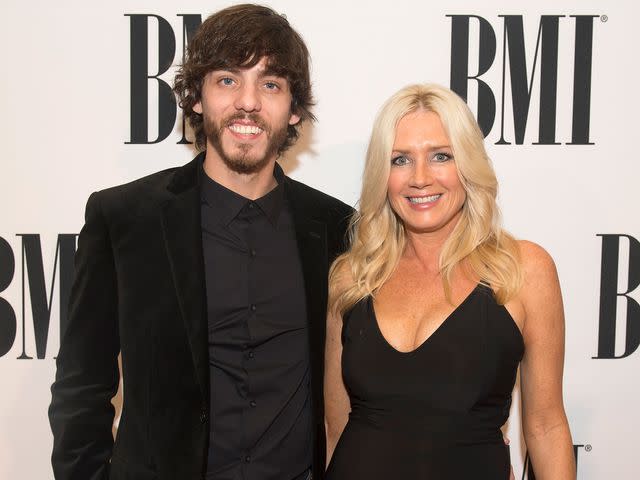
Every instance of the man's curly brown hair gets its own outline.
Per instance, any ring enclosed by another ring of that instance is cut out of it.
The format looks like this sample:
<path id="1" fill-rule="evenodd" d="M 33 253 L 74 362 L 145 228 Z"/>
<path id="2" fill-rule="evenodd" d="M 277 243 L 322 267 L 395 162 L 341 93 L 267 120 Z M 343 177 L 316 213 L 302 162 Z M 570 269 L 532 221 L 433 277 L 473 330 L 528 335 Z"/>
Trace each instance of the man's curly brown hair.
<path id="1" fill-rule="evenodd" d="M 313 105 L 309 67 L 309 53 L 301 37 L 290 25 L 286 18 L 267 7 L 249 4 L 243 4 L 224 9 L 210 16 L 202 23 L 189 43 L 183 64 L 179 69 L 175 78 L 174 90 L 187 119 L 195 134 L 195 145 L 200 151 L 206 147 L 206 140 L 202 115 L 195 112 L 192 107 L 201 100 L 203 81 L 210 71 L 223 69 L 252 68 L 263 58 L 267 57 L 267 69 L 270 73 L 287 79 L 292 96 L 291 112 L 300 116 L 301 121 L 294 125 L 289 125 L 287 139 L 277 153 L 282 153 L 294 143 L 299 134 L 299 126 L 305 120 L 316 120 L 310 109 Z"/>

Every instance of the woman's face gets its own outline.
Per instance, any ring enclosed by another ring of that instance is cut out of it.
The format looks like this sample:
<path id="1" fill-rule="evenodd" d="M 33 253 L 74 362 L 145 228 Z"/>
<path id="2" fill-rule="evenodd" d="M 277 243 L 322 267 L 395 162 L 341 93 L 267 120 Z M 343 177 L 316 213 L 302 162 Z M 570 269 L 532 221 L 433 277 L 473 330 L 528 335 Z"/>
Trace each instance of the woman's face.
<path id="1" fill-rule="evenodd" d="M 390 161 L 391 165 L 387 189 L 388 199 L 392 208 L 404 224 L 408 232 L 419 233 L 441 232 L 447 235 L 452 231 L 460 216 L 466 195 L 457 173 L 457 169 L 449 139 L 438 115 L 433 112 L 419 110 L 408 114 L 399 121 Z"/>

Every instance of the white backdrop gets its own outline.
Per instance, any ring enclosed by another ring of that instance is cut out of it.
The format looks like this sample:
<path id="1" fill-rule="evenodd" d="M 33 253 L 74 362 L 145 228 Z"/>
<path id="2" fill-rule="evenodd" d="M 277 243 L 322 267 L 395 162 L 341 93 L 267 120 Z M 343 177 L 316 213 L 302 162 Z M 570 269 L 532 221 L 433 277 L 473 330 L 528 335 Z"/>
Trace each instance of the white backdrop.
<path id="1" fill-rule="evenodd" d="M 640 426 L 638 373 L 640 348 L 624 358 L 599 358 L 598 350 L 601 280 L 602 233 L 640 238 L 637 135 L 639 61 L 637 36 L 639 7 L 630 2 L 543 0 L 531 2 L 452 0 L 434 3 L 406 0 L 387 2 L 301 1 L 284 0 L 267 3 L 282 13 L 303 36 L 312 54 L 317 123 L 304 130 L 304 136 L 282 162 L 290 175 L 354 205 L 357 199 L 364 153 L 375 112 L 387 97 L 406 84 L 427 81 L 450 85 L 452 15 L 476 15 L 486 20 L 496 34 L 496 57 L 490 69 L 480 78 L 491 87 L 497 102 L 497 117 L 486 142 L 500 181 L 500 201 L 506 228 L 517 236 L 541 243 L 556 260 L 564 293 L 566 318 L 565 404 L 578 454 L 578 479 L 639 479 L 636 440 Z M 102 4 L 73 0 L 58 2 L 5 0 L 0 8 L 4 21 L 0 33 L 3 73 L 0 77 L 0 151 L 3 159 L 0 180 L 0 238 L 0 291 L 0 479 L 52 479 L 49 460 L 52 440 L 46 416 L 59 341 L 60 279 L 53 284 L 57 235 L 78 233 L 82 225 L 85 200 L 92 191 L 124 182 L 167 167 L 185 163 L 193 157 L 191 147 L 175 143 L 181 138 L 180 121 L 167 139 L 154 145 L 130 144 L 130 14 L 152 14 L 165 18 L 176 34 L 176 64 L 182 59 L 182 14 L 201 14 L 205 17 L 232 2 L 192 0 L 118 1 Z M 556 145 L 537 145 L 540 92 L 540 58 L 532 83 L 527 127 L 523 145 L 515 145 L 509 69 L 505 89 L 504 135 L 511 145 L 495 145 L 500 137 L 504 19 L 501 15 L 522 15 L 528 76 L 532 69 L 541 15 L 565 15 L 559 19 Z M 592 145 L 566 145 L 571 142 L 576 15 L 593 15 L 593 29 L 589 140 Z M 24 268 L 22 234 L 40 235 L 45 285 L 51 311 L 45 357 L 37 359 L 29 280 L 37 274 Z M 617 311 L 606 311 L 609 332 L 616 324 L 614 357 L 622 356 L 627 338 L 626 305 L 640 299 L 640 288 L 629 295 L 637 300 L 617 296 Z M 619 284 L 609 287 L 617 292 L 627 292 L 629 269 L 639 269 L 630 259 L 630 241 L 622 236 L 617 260 Z M 508 426 L 516 478 L 525 478 L 517 405 Z M 149 80 L 149 139 L 157 136 L 157 81 Z M 149 73 L 158 72 L 157 20 L 149 21 Z M 470 21 L 469 72 L 478 72 L 478 20 Z M 477 109 L 478 82 L 469 80 L 469 104 Z M 638 311 L 630 313 L 631 325 L 640 325 Z M 173 77 L 173 68 L 160 77 L 169 83 Z M 19 359 L 23 351 L 34 359 Z"/>

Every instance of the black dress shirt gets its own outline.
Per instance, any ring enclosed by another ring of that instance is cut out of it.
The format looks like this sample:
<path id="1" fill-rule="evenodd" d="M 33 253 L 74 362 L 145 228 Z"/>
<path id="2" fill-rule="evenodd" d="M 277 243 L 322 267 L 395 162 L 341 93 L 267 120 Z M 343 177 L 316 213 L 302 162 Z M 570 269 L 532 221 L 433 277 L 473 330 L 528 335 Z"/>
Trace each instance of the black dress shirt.
<path id="1" fill-rule="evenodd" d="M 292 216 L 285 199 L 282 170 L 277 164 L 273 174 L 279 185 L 260 199 L 251 201 L 213 181 L 201 170 L 203 178 L 201 195 L 202 233 L 206 281 L 211 391 L 211 426 L 206 480 L 288 480 L 297 478 L 310 468 L 312 452 L 309 346 L 304 287 Z"/>

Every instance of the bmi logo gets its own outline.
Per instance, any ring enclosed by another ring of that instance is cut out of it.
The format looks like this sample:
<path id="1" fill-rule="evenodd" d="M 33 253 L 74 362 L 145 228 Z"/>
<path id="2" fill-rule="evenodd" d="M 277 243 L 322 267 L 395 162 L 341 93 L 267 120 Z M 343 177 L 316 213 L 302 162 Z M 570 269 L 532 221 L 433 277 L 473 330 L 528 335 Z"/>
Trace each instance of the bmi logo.
<path id="1" fill-rule="evenodd" d="M 594 19 L 606 16 L 588 15 L 544 15 L 540 17 L 536 36 L 525 35 L 523 15 L 497 15 L 502 26 L 495 29 L 487 19 L 476 15 L 448 15 L 451 19 L 451 88 L 467 101 L 471 82 L 477 87 L 477 119 L 486 137 L 490 134 L 499 116 L 499 138 L 495 144 L 524 144 L 527 131 L 536 133 L 528 123 L 533 103 L 537 101 L 539 113 L 536 145 L 561 145 L 561 140 L 570 145 L 593 145 L 590 136 L 590 117 Z M 202 21 L 201 14 L 178 14 L 182 24 L 175 30 L 166 18 L 152 14 L 126 14 L 130 23 L 130 138 L 127 144 L 152 144 L 162 142 L 170 135 L 178 120 L 178 108 L 171 88 L 169 68 L 183 58 L 185 48 Z M 571 111 L 570 137 L 561 139 L 557 138 L 558 107 Z M 571 98 L 558 97 L 559 68 L 570 71 L 572 66 Z M 561 40 L 572 42 L 573 54 L 571 58 L 561 58 L 559 47 Z M 501 71 L 501 80 L 493 83 L 489 78 L 492 70 Z M 502 43 L 498 45 L 496 31 L 502 31 Z M 178 144 L 191 143 L 183 134 Z M 177 39 L 181 40 L 181 49 L 176 49 Z M 180 116 L 180 121 L 184 133 L 184 118 Z M 574 32 L 566 38 L 570 28 Z M 478 35 L 471 36 L 477 29 Z"/>
<path id="2" fill-rule="evenodd" d="M 536 36 L 531 28 L 525 36 L 525 23 L 522 15 L 499 15 L 494 24 L 502 24 L 496 28 L 485 18 L 475 15 L 446 15 L 452 19 L 450 88 L 467 101 L 471 84 L 477 91 L 477 119 L 485 136 L 499 128 L 498 145 L 525 144 L 525 133 L 530 132 L 529 138 L 538 137 L 532 143 L 538 145 L 560 145 L 562 141 L 571 145 L 593 145 L 590 136 L 590 120 L 594 19 L 606 20 L 606 16 L 586 15 L 544 15 L 539 18 Z M 571 111 L 570 121 L 568 138 L 559 139 L 556 131 L 559 107 L 562 111 Z M 537 129 L 529 123 L 535 101 L 539 114 Z M 572 76 L 570 88 L 559 90 L 559 78 Z M 570 57 L 559 45 L 572 45 Z M 502 35 L 501 42 L 497 41 L 496 30 Z"/>
<path id="3" fill-rule="evenodd" d="M 130 139 L 127 144 L 152 144 L 161 142 L 171 134 L 177 119 L 177 105 L 170 83 L 160 77 L 170 69 L 174 62 L 182 60 L 186 46 L 202 21 L 200 14 L 177 14 L 182 20 L 181 30 L 177 32 L 182 41 L 182 48 L 177 59 L 176 35 L 170 23 L 163 17 L 151 14 L 126 14 L 130 21 Z M 150 138 L 150 98 L 152 91 L 157 91 L 157 96 L 151 104 L 157 106 L 157 126 L 157 134 Z M 157 44 L 153 45 L 158 55 L 150 59 L 150 44 L 149 39 L 151 30 L 157 31 Z M 183 135 L 178 144 L 192 143 L 184 135 L 184 118 L 181 117 Z M 157 69 L 150 70 L 149 64 L 157 65 Z"/>
<path id="4" fill-rule="evenodd" d="M 16 255 L 8 242 L 0 236 L 0 357 L 6 355 L 13 347 L 17 339 L 21 342 L 21 354 L 16 358 L 29 360 L 34 358 L 43 359 L 47 356 L 47 346 L 51 324 L 54 293 L 57 293 L 56 303 L 59 307 L 60 333 L 66 328 L 68 313 L 68 301 L 74 274 L 74 257 L 76 249 L 76 234 L 61 234 L 57 236 L 56 248 L 53 261 L 53 273 L 47 289 L 47 279 L 45 275 L 45 263 L 39 234 L 17 234 L 21 241 L 21 247 L 18 256 L 21 260 L 21 303 L 20 308 L 9 303 L 2 295 L 14 280 L 16 268 Z M 27 341 L 32 336 L 32 331 L 35 342 Z M 60 280 L 56 289 L 56 279 Z M 35 351 L 30 346 L 35 343 Z M 50 351 L 48 357 L 55 356 Z M 16 312 L 20 313 L 19 320 Z"/>
<path id="5" fill-rule="evenodd" d="M 602 246 L 598 343 L 598 352 L 594 359 L 619 359 L 627 357 L 634 353 L 640 345 L 640 304 L 630 295 L 640 286 L 640 242 L 631 235 L 623 234 L 601 234 Z M 618 345 L 618 351 L 616 351 L 616 336 L 619 340 Z"/>

